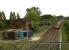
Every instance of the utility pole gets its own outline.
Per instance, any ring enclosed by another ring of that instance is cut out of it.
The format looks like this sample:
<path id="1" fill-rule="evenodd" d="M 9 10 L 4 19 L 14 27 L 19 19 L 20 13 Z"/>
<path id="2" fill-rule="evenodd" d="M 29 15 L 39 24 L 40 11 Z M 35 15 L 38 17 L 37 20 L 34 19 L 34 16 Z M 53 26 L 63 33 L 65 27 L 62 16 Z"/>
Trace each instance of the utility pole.
<path id="1" fill-rule="evenodd" d="M 26 25 L 27 37 L 28 39 L 28 22 L 26 20 Z"/>

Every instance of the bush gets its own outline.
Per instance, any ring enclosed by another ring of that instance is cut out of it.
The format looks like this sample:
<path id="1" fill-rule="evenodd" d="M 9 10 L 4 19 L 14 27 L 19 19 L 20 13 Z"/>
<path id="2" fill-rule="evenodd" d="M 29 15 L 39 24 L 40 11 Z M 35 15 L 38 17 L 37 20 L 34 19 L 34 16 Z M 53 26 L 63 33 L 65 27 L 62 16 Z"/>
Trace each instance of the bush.
<path id="1" fill-rule="evenodd" d="M 63 29 L 64 32 L 67 36 L 67 41 L 69 41 L 69 20 L 65 20 L 64 22 Z"/>
<path id="2" fill-rule="evenodd" d="M 5 29 L 6 26 L 4 22 L 0 22 L 0 29 Z"/>
<path id="3" fill-rule="evenodd" d="M 65 20 L 64 23 L 63 28 L 64 26 L 64 32 L 67 34 L 69 34 L 69 20 Z"/>
<path id="4" fill-rule="evenodd" d="M 69 40 L 69 35 L 68 33 L 67 40 L 68 42 Z"/>

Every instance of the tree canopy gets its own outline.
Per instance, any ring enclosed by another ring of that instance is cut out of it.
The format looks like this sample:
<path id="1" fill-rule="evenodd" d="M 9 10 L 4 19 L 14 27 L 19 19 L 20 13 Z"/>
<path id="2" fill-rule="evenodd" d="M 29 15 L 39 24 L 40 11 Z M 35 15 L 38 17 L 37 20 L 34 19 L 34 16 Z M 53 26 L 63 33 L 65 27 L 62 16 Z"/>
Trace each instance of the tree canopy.
<path id="1" fill-rule="evenodd" d="M 17 15 L 17 19 L 20 19 L 20 16 L 18 12 Z"/>
<path id="2" fill-rule="evenodd" d="M 4 11 L 0 12 L 0 20 L 6 20 L 6 17 L 4 12 L 2 12 Z"/>
<path id="3" fill-rule="evenodd" d="M 42 15 L 41 18 L 44 19 L 51 19 L 53 16 L 49 14 L 45 15 Z"/>
<path id="4" fill-rule="evenodd" d="M 40 18 L 41 12 L 39 8 L 37 7 L 33 7 L 31 8 L 27 8 L 26 11 L 26 17 L 27 21 L 31 22 L 32 26 L 34 29 L 34 31 L 38 31 L 39 29 Z M 37 24 L 37 22 L 38 22 L 38 23 Z"/>
<path id="5" fill-rule="evenodd" d="M 16 20 L 16 17 L 15 12 L 11 13 L 13 12 L 10 12 L 10 20 Z"/>
<path id="6" fill-rule="evenodd" d="M 27 8 L 26 11 L 27 11 L 26 16 L 28 21 L 38 21 L 40 18 L 41 12 L 39 8 L 37 7 L 33 7 L 31 8 Z"/>

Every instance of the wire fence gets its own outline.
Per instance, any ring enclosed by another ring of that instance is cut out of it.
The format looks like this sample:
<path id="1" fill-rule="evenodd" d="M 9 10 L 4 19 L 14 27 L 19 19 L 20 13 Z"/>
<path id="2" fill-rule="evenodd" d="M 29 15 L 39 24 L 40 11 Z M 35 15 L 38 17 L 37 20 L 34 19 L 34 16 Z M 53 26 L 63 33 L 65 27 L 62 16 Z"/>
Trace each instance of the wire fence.
<path id="1" fill-rule="evenodd" d="M 38 43 L 32 46 L 31 46 L 25 50 L 69 50 L 69 42 L 48 42 L 46 43 L 39 43 L 41 44 Z"/>
<path id="2" fill-rule="evenodd" d="M 22 42 L 19 42 L 15 43 L 9 44 L 11 43 L 7 44 L 9 43 L 4 43 L 2 44 L 1 42 L 0 46 L 0 50 L 69 50 L 69 42 L 52 42 L 42 43 L 38 44 L 40 43 L 34 43 L 34 46 L 33 44 L 32 46 L 33 43 L 30 43 L 25 46 L 26 45 Z M 5 45 L 6 44 L 8 45 Z"/>

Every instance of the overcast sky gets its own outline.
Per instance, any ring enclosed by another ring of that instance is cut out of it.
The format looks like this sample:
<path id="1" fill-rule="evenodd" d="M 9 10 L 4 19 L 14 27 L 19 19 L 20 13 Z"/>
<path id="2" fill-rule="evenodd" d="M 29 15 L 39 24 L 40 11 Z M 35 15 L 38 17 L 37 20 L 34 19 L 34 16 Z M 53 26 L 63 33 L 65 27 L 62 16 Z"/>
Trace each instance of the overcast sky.
<path id="1" fill-rule="evenodd" d="M 35 6 L 35 7 L 39 7 L 41 10 L 42 14 L 46 14 L 59 15 L 69 16 L 69 0 L 0 0 L 0 11 L 4 11 L 6 14 L 8 20 L 9 14 L 11 11 L 19 12 L 19 13 L 21 16 L 22 18 L 26 13 L 26 8 L 29 8 Z"/>

